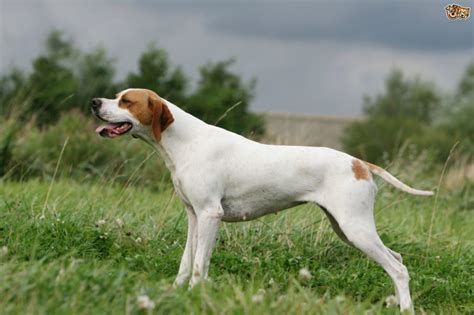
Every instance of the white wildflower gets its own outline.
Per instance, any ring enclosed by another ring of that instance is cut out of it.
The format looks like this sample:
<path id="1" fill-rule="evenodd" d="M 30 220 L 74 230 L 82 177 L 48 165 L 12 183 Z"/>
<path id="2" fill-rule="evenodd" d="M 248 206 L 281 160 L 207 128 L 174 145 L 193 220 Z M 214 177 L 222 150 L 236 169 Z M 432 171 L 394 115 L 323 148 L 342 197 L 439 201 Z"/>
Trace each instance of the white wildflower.
<path id="1" fill-rule="evenodd" d="M 122 219 L 118 218 L 115 220 L 115 224 L 116 223 L 118 227 L 123 227 L 124 223 L 124 221 Z"/>
<path id="2" fill-rule="evenodd" d="M 341 303 L 345 301 L 345 297 L 341 295 L 339 295 L 335 297 L 335 301 L 338 303 Z"/>
<path id="3" fill-rule="evenodd" d="M 3 246 L 2 248 L 1 246 L 0 253 L 0 257 L 2 256 L 6 256 L 8 253 L 8 248 L 7 246 Z"/>
<path id="4" fill-rule="evenodd" d="M 259 303 L 263 301 L 265 293 L 265 290 L 263 289 L 259 289 L 256 294 L 255 294 L 251 297 L 251 301 L 254 303 Z"/>
<path id="5" fill-rule="evenodd" d="M 155 304 L 147 295 L 143 294 L 137 297 L 138 308 L 141 310 L 152 310 L 155 306 Z"/>
<path id="6" fill-rule="evenodd" d="M 95 223 L 96 228 L 97 227 L 99 227 L 105 224 L 107 222 L 103 219 L 101 219 L 99 220 Z"/>
<path id="7" fill-rule="evenodd" d="M 388 296 L 385 300 L 385 304 L 387 308 L 389 308 L 397 305 L 398 303 L 396 296 L 392 295 Z"/>
<path id="8" fill-rule="evenodd" d="M 305 282 L 311 279 L 312 277 L 311 273 L 310 272 L 307 268 L 303 268 L 299 270 L 298 278 L 300 282 Z"/>
<path id="9" fill-rule="evenodd" d="M 135 239 L 135 242 L 138 243 L 142 243 L 142 239 L 143 238 L 139 237 Z"/>

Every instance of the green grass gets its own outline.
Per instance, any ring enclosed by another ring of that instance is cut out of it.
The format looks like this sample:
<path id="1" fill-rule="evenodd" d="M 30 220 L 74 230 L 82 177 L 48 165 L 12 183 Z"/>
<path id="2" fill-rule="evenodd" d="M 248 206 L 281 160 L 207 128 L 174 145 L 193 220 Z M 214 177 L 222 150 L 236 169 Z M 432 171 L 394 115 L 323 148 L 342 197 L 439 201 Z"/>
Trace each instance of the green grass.
<path id="1" fill-rule="evenodd" d="M 0 182 L 0 249 L 5 246 L 0 253 L 0 314 L 136 314 L 142 312 L 138 309 L 137 296 L 145 293 L 157 304 L 151 313 L 170 314 L 194 313 L 232 314 L 398 314 L 397 308 L 386 308 L 383 300 L 394 292 L 391 281 L 381 268 L 357 251 L 338 240 L 324 215 L 316 206 L 306 205 L 252 222 L 236 224 L 223 224 L 212 260 L 210 272 L 211 281 L 191 290 L 187 288 L 172 289 L 171 285 L 177 272 L 186 236 L 186 219 L 182 206 L 169 190 L 159 192 L 113 184 L 69 181 L 62 178 L 53 185 L 47 201 L 50 184 L 44 181 Z M 387 245 L 402 254 L 411 276 L 411 288 L 416 310 L 439 314 L 474 313 L 474 213 L 471 205 L 466 206 L 466 193 L 446 193 L 439 196 L 436 208 L 434 198 L 411 197 L 384 186 L 379 195 L 376 211 L 376 220 L 380 235 Z M 308 268 L 314 277 L 303 283 L 298 280 L 298 270 Z M 435 211 L 429 247 L 430 228 L 433 211 Z M 262 296 L 261 301 L 255 301 L 257 294 Z M 117 223 L 116 219 L 123 220 L 123 226 Z M 104 225 L 96 223 L 105 219 Z"/>

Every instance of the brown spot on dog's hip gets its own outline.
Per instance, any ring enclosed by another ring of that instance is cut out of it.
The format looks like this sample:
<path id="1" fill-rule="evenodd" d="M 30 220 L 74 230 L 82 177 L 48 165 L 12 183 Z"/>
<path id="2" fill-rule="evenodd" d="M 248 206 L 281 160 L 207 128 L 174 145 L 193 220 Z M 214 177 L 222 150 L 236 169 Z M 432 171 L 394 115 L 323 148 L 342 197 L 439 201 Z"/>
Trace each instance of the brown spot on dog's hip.
<path id="1" fill-rule="evenodd" d="M 371 174 L 367 166 L 359 160 L 355 159 L 352 162 L 352 170 L 356 179 L 359 180 L 370 180 L 371 178 Z"/>

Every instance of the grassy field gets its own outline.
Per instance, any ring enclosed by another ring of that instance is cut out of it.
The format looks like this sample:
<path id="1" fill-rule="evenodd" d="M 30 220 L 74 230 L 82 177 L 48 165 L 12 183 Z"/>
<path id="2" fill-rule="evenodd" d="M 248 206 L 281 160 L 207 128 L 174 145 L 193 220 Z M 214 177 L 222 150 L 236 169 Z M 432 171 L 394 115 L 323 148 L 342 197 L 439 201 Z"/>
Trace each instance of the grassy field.
<path id="1" fill-rule="evenodd" d="M 190 290 L 186 288 L 173 289 L 171 285 L 177 272 L 186 236 L 186 219 L 182 206 L 169 189 L 158 192 L 141 187 L 127 187 L 105 181 L 82 182 L 59 179 L 54 183 L 34 179 L 23 182 L 0 181 L 0 314 L 135 314 L 140 313 L 185 314 L 398 314 L 397 308 L 385 308 L 384 299 L 394 293 L 391 281 L 382 270 L 359 252 L 337 239 L 322 211 L 312 205 L 306 205 L 249 223 L 223 224 L 210 269 L 211 281 Z M 378 228 L 384 243 L 402 254 L 411 275 L 412 294 L 417 312 L 444 314 L 474 313 L 474 212 L 469 190 L 456 193 L 442 193 L 436 198 L 413 197 L 382 186 L 375 211 Z M 140 310 L 137 298 L 145 294 L 156 304 L 152 310 Z M 306 268 L 313 274 L 309 280 L 303 281 L 298 278 L 300 268 Z"/>

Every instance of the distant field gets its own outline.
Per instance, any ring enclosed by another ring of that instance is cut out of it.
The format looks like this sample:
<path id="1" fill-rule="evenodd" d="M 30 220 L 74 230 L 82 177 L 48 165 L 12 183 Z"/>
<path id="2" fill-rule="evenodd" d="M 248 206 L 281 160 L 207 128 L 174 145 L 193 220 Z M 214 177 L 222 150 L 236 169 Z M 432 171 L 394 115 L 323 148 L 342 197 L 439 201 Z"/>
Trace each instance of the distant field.
<path id="1" fill-rule="evenodd" d="M 392 283 L 381 269 L 356 250 L 344 244 L 336 238 L 322 212 L 315 206 L 307 205 L 253 222 L 237 224 L 223 224 L 210 269 L 211 282 L 191 290 L 186 288 L 172 289 L 171 285 L 177 270 L 185 239 L 186 219 L 180 203 L 175 197 L 170 203 L 171 190 L 156 192 L 105 182 L 92 183 L 60 180 L 50 187 L 48 182 L 31 180 L 24 182 L 0 182 L 0 314 L 130 314 L 145 313 L 138 309 L 137 297 L 145 293 L 155 302 L 155 308 L 148 313 L 172 314 L 397 314 L 397 308 L 385 308 L 384 299 L 393 293 Z M 385 243 L 402 254 L 410 272 L 412 293 L 417 311 L 437 314 L 474 313 L 474 217 L 471 205 L 465 206 L 466 195 L 462 193 L 441 194 L 434 208 L 434 198 L 412 197 L 382 186 L 376 209 L 376 219 L 380 234 Z M 298 270 L 308 268 L 313 277 L 305 282 L 298 281 Z M 431 232 L 431 245 L 427 246 L 433 210 L 436 211 Z"/>

